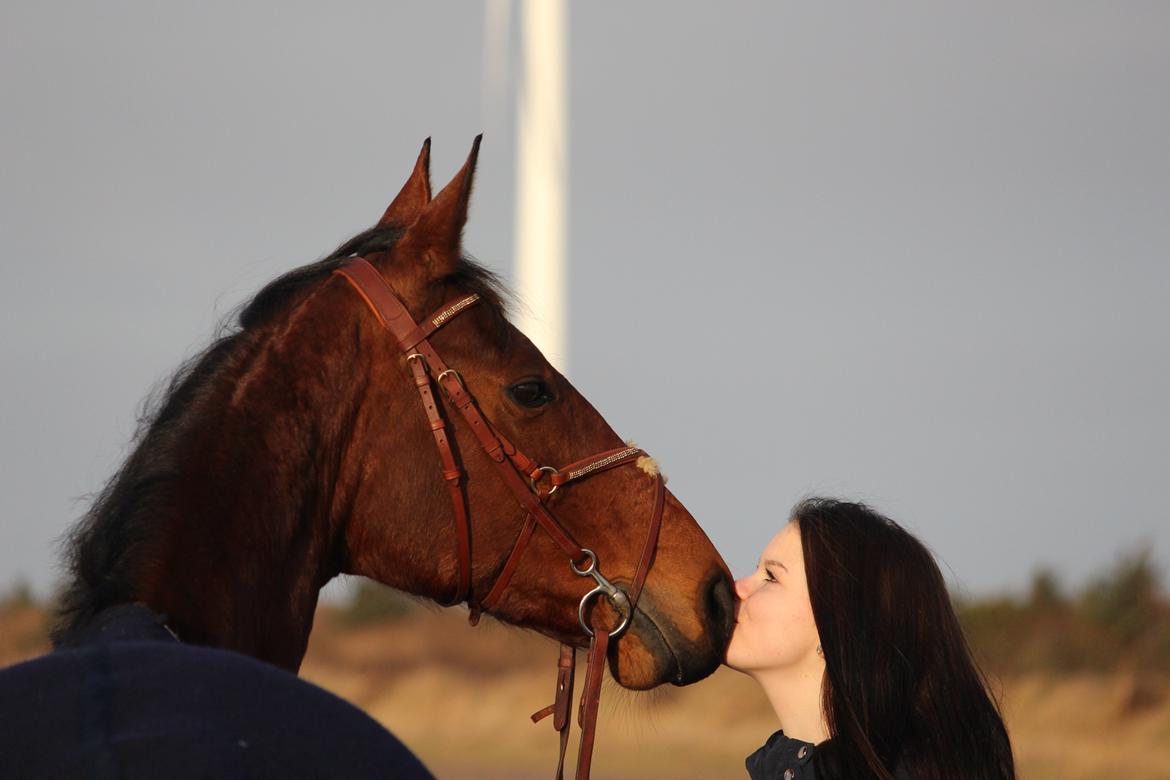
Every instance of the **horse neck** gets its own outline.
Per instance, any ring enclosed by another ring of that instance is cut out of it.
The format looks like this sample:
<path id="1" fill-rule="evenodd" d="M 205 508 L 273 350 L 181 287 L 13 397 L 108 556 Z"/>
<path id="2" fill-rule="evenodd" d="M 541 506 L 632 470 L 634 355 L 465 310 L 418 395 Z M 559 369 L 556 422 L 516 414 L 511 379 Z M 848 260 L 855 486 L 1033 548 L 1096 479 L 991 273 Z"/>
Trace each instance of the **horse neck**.
<path id="1" fill-rule="evenodd" d="M 239 651 L 295 671 L 303 659 L 320 588 L 342 568 L 334 484 L 345 453 L 358 382 L 348 375 L 353 366 L 350 341 L 321 334 L 322 323 L 303 303 L 289 323 L 240 347 L 244 354 L 233 369 L 216 378 L 203 414 L 185 429 L 178 448 L 176 476 L 161 501 L 168 521 L 142 576 L 138 600 L 163 613 L 182 640 Z"/>

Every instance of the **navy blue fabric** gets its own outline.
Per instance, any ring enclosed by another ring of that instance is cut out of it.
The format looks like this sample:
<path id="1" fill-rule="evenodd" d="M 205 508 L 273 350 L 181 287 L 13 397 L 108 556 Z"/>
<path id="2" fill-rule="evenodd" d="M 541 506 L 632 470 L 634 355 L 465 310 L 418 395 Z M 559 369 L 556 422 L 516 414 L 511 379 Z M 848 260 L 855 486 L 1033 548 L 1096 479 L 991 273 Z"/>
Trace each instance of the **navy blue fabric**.
<path id="1" fill-rule="evenodd" d="M 791 773 L 786 777 L 790 780 L 811 780 L 816 777 L 815 768 L 812 763 L 815 746 L 811 743 L 804 742 L 787 736 L 780 730 L 771 735 L 764 745 L 746 758 L 745 763 L 751 780 L 777 780 L 785 777 L 786 770 Z"/>
<path id="2" fill-rule="evenodd" d="M 790 737 L 780 730 L 770 736 L 766 743 L 745 759 L 745 763 L 751 780 L 816 780 L 823 777 L 823 771 L 819 773 L 816 759 L 817 745 Z M 896 767 L 894 773 L 895 780 L 909 780 L 908 774 L 900 767 Z"/>
<path id="3" fill-rule="evenodd" d="M 122 641 L 159 641 L 171 643 L 178 642 L 178 637 L 166 627 L 166 617 L 140 604 L 123 604 L 103 610 L 89 622 L 66 637 L 60 644 L 64 647 L 78 647 L 93 644 Z"/>
<path id="4" fill-rule="evenodd" d="M 226 780 L 262 778 L 400 778 L 404 780 L 434 780 L 414 755 L 374 720 L 345 701 L 278 668 L 236 653 L 178 643 L 164 626 L 162 618 L 141 607 L 120 607 L 117 614 L 104 613 L 74 639 L 76 645 L 0 671 L 0 778 L 112 780 L 222 778 Z"/>

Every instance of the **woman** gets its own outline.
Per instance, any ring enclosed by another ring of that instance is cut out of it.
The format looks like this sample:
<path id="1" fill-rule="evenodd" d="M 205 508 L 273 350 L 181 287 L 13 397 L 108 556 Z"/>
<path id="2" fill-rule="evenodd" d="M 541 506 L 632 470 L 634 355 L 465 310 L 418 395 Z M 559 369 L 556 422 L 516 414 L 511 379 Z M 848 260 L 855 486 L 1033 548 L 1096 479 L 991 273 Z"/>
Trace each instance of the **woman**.
<path id="1" fill-rule="evenodd" d="M 1000 715 L 973 660 L 950 603 L 943 577 L 927 548 L 898 525 L 862 504 L 813 497 L 796 505 L 789 523 L 769 542 L 755 572 L 737 582 L 737 621 L 728 649 L 727 664 L 759 681 L 783 727 L 746 760 L 752 780 L 767 778 L 880 778 L 999 779 L 1015 777 L 1010 741 Z"/>

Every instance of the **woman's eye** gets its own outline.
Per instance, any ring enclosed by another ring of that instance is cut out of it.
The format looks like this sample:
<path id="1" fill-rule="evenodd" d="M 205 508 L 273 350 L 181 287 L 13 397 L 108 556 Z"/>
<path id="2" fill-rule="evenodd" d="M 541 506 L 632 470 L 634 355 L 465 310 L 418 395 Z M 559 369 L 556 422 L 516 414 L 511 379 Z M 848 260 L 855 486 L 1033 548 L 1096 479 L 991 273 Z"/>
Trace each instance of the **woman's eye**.
<path id="1" fill-rule="evenodd" d="M 525 380 L 510 387 L 509 392 L 514 401 L 525 408 L 538 408 L 549 403 L 555 398 L 542 380 Z"/>
<path id="2" fill-rule="evenodd" d="M 777 580 L 773 574 L 770 570 L 765 569 L 765 582 L 777 582 Z"/>

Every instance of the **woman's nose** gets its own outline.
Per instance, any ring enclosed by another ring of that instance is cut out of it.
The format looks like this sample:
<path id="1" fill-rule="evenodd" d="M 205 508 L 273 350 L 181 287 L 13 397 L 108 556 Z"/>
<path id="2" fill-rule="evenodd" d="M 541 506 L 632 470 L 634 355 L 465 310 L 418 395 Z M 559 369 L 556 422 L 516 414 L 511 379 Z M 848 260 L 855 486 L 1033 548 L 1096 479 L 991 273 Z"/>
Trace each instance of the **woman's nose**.
<path id="1" fill-rule="evenodd" d="M 750 576 L 739 579 L 735 581 L 735 593 L 738 598 L 742 599 L 750 595 Z"/>

